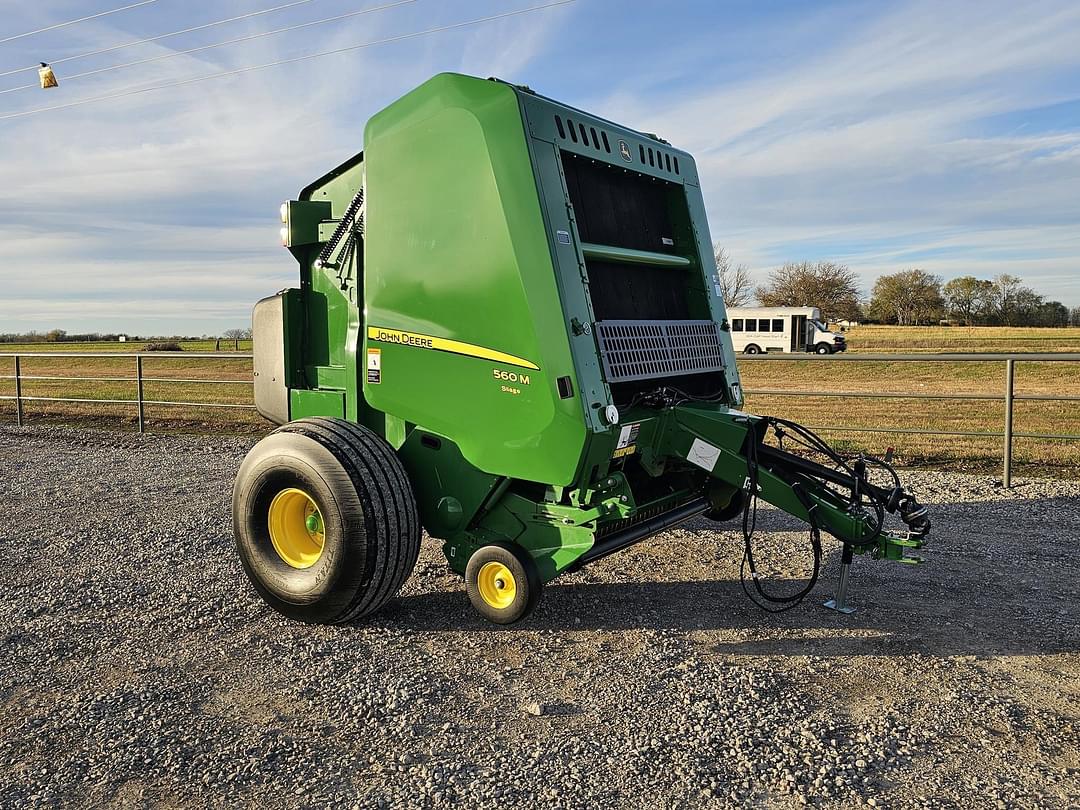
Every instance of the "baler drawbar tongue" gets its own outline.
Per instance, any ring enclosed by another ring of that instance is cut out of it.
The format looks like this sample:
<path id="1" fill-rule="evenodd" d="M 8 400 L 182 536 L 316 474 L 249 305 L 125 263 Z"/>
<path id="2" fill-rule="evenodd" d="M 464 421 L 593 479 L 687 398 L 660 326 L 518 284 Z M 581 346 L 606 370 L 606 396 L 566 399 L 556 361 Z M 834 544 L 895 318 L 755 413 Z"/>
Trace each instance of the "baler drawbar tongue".
<path id="1" fill-rule="evenodd" d="M 711 477 L 734 495 L 741 512 L 744 544 L 743 571 L 749 570 L 755 594 L 746 593 L 764 609 L 785 610 L 798 604 L 816 584 L 821 564 L 821 530 L 830 534 L 842 543 L 840 579 L 835 597 L 824 605 L 845 613 L 854 611 L 845 601 L 852 555 L 869 553 L 871 557 L 918 565 L 923 559 L 907 551 L 922 548 L 931 526 L 927 508 L 903 488 L 892 464 L 864 453 L 845 458 L 810 429 L 786 419 L 698 408 L 691 403 L 674 406 L 669 452 L 690 460 L 708 458 Z M 813 563 L 812 572 L 805 586 L 793 595 L 776 596 L 766 593 L 754 561 L 753 548 L 758 497 L 808 522 Z M 899 533 L 886 528 L 886 514 L 896 514 L 907 529 Z M 884 486 L 869 479 L 872 468 L 889 483 Z"/>

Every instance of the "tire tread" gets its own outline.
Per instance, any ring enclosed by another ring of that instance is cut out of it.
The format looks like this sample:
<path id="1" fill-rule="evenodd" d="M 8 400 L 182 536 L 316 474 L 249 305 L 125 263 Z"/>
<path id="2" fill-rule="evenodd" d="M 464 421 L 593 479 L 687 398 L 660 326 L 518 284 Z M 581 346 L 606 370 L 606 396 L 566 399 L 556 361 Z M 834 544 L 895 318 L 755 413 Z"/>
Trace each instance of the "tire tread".
<path id="1" fill-rule="evenodd" d="M 399 458 L 386 441 L 365 427 L 345 420 L 326 417 L 311 417 L 290 422 L 274 431 L 297 433 L 316 441 L 334 455 L 346 472 L 363 507 L 368 546 L 362 587 L 333 623 L 343 623 L 371 614 L 380 608 L 398 592 L 412 571 L 419 554 L 420 542 L 420 523 L 415 498 L 406 472 Z"/>

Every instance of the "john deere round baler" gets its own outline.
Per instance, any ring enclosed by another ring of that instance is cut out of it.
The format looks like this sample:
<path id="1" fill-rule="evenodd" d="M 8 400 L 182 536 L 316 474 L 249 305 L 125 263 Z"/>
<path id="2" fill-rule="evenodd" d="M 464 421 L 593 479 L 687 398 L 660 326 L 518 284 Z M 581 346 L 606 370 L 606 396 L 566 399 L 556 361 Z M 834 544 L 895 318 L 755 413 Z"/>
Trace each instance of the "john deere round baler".
<path id="1" fill-rule="evenodd" d="M 842 586 L 854 552 L 911 562 L 904 550 L 920 546 L 930 526 L 924 509 L 881 461 L 843 459 L 799 425 L 740 412 L 743 400 L 694 159 L 656 136 L 631 130 L 501 81 L 441 73 L 374 116 L 364 129 L 364 150 L 310 185 L 282 208 L 282 238 L 300 266 L 299 286 L 258 302 L 253 315 L 256 406 L 280 427 L 253 447 L 236 478 L 233 509 L 237 546 L 247 574 L 267 603 L 288 616 L 312 622 L 342 622 L 376 611 L 398 592 L 417 560 L 422 528 L 441 542 L 451 569 L 464 576 L 472 605 L 493 622 L 514 623 L 535 608 L 546 582 L 700 514 L 721 521 L 743 516 L 746 555 L 757 597 L 781 608 L 794 603 L 814 585 L 824 530 L 844 542 Z M 751 546 L 753 505 L 759 497 L 809 522 L 815 574 L 807 588 L 782 598 L 768 594 L 757 577 Z M 826 461 L 784 449 L 784 440 L 809 447 Z M 886 529 L 886 514 L 896 512 L 906 525 L 902 533 Z"/>

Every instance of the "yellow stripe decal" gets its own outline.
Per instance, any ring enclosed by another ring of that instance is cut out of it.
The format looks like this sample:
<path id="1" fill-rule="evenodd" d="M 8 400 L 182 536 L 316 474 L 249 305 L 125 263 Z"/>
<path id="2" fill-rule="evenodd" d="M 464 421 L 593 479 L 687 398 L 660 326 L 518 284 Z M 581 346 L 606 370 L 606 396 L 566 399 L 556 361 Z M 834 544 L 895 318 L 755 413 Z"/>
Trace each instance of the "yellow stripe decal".
<path id="1" fill-rule="evenodd" d="M 503 352 L 464 342 L 419 333 L 376 327 L 368 327 L 369 340 L 410 346 L 441 351 L 488 360 L 533 370 L 539 370 L 539 366 L 527 360 Z"/>

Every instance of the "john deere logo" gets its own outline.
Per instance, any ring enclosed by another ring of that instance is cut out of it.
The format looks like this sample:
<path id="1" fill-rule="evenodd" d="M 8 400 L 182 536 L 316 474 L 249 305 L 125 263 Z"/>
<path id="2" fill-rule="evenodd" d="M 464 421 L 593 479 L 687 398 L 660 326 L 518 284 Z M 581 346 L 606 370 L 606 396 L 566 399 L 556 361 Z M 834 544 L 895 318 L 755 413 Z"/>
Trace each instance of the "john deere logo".
<path id="1" fill-rule="evenodd" d="M 630 148 L 626 141 L 620 140 L 618 144 L 621 157 L 628 162 L 632 162 L 632 156 Z"/>

